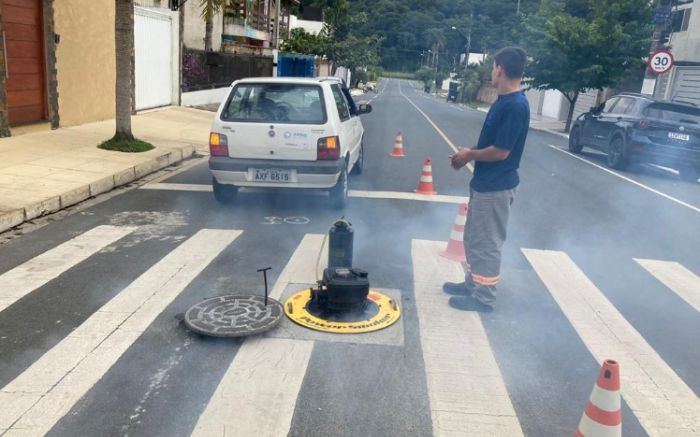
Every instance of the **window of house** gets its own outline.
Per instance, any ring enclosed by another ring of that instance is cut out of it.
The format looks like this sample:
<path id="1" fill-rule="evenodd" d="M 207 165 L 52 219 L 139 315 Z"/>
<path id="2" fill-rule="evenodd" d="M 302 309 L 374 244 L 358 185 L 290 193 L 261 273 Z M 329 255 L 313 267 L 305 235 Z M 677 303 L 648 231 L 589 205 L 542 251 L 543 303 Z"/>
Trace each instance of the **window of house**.
<path id="1" fill-rule="evenodd" d="M 672 14 L 672 18 L 671 31 L 676 32 L 687 31 L 691 13 L 692 8 L 687 8 L 685 9 L 676 10 Z"/>

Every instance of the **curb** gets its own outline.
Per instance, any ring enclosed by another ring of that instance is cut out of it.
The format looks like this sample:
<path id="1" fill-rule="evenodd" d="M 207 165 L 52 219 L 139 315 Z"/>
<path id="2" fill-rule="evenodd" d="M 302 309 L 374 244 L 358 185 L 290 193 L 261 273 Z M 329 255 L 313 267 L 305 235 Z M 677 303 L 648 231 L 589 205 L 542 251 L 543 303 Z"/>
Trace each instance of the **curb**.
<path id="1" fill-rule="evenodd" d="M 4 232 L 25 222 L 69 207 L 95 196 L 108 192 L 117 187 L 125 185 L 171 165 L 182 161 L 193 156 L 196 149 L 194 145 L 187 145 L 174 150 L 166 151 L 159 155 L 141 163 L 137 164 L 91 182 L 56 195 L 25 206 L 21 208 L 7 211 L 0 211 L 0 233 Z"/>

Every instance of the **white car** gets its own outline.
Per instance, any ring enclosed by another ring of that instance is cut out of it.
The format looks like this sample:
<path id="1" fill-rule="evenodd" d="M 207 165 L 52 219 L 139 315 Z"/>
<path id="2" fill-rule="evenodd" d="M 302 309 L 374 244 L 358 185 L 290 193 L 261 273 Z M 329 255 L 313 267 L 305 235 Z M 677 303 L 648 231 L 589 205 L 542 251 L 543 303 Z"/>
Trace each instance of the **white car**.
<path id="1" fill-rule="evenodd" d="M 213 177 L 212 181 L 215 198 L 222 203 L 231 203 L 240 187 L 319 189 L 329 189 L 334 205 L 343 208 L 347 197 L 349 172 L 361 173 L 363 164 L 363 128 L 359 115 L 371 112 L 370 104 L 356 105 L 341 80 L 332 78 L 250 78 L 234 82 L 225 101 L 219 106 L 211 130 L 209 167 Z"/>

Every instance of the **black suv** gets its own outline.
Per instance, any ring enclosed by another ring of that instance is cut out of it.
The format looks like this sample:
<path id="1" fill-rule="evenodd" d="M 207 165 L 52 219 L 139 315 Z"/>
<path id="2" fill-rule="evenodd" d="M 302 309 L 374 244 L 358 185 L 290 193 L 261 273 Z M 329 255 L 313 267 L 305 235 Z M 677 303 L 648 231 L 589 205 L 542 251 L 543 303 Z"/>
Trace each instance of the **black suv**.
<path id="1" fill-rule="evenodd" d="M 612 98 L 578 117 L 572 127 L 569 140 L 569 150 L 578 154 L 585 146 L 607 152 L 607 165 L 616 169 L 625 169 L 631 161 L 652 163 L 677 169 L 682 179 L 688 181 L 697 181 L 700 176 L 700 109 L 692 103 L 658 100 L 640 94 L 623 93 Z"/>

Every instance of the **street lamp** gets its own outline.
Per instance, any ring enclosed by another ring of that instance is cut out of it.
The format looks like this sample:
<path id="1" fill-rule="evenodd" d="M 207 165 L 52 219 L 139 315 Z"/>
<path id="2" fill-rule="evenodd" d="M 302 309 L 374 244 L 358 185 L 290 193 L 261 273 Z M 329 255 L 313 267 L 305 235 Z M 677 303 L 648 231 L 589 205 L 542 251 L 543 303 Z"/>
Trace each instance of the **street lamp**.
<path id="1" fill-rule="evenodd" d="M 465 38 L 466 42 L 465 51 L 465 70 L 464 68 L 465 78 L 467 71 L 468 67 L 468 63 L 471 45 L 471 24 L 468 30 L 467 34 L 466 34 L 460 30 L 455 26 L 452 26 L 451 29 L 456 31 Z"/>

